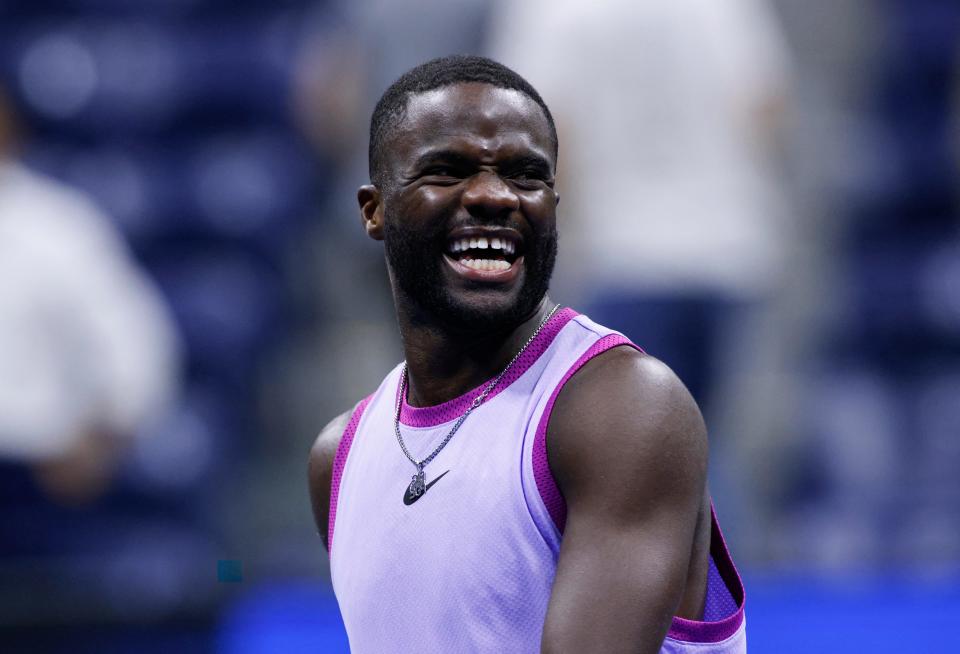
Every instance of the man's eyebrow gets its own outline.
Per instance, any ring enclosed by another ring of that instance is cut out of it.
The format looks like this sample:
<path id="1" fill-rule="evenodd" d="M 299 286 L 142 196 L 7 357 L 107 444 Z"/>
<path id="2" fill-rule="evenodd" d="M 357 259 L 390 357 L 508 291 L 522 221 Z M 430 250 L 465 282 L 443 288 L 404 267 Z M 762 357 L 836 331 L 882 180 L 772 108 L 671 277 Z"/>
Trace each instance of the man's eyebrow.
<path id="1" fill-rule="evenodd" d="M 532 168 L 536 169 L 541 172 L 550 174 L 552 171 L 552 166 L 548 160 L 538 155 L 528 154 L 506 160 L 504 167 L 511 169 Z"/>
<path id="2" fill-rule="evenodd" d="M 471 164 L 471 159 L 461 153 L 449 150 L 433 150 L 423 154 L 416 159 L 413 166 L 416 169 L 421 169 L 431 164 L 442 162 L 460 166 L 466 166 Z"/>
<path id="3" fill-rule="evenodd" d="M 446 149 L 428 151 L 415 159 L 413 169 L 420 170 L 432 164 L 441 163 L 449 164 L 459 167 L 468 168 L 476 165 L 474 159 L 460 152 Z M 523 168 L 534 168 L 546 174 L 552 174 L 552 166 L 546 158 L 535 154 L 524 154 L 513 157 L 509 157 L 501 163 L 500 167 L 510 170 L 515 170 Z"/>

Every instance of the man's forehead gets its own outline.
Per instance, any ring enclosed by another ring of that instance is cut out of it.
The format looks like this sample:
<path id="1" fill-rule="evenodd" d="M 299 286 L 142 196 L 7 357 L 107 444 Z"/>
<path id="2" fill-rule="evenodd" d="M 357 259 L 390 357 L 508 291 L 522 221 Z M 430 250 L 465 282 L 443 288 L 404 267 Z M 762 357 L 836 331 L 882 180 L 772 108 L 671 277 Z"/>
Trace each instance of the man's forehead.
<path id="1" fill-rule="evenodd" d="M 412 95 L 408 99 L 404 120 L 398 125 L 397 134 L 402 140 L 422 142 L 441 137 L 471 134 L 483 137 L 493 137 L 506 133 L 526 133 L 533 143 L 538 143 L 551 150 L 552 134 L 543 109 L 532 98 L 518 90 L 501 88 L 485 83 L 468 82 L 455 84 Z"/>
<path id="2" fill-rule="evenodd" d="M 406 115 L 408 119 L 416 119 L 422 116 L 433 115 L 441 115 L 452 116 L 464 113 L 486 117 L 492 117 L 508 114 L 526 115 L 531 113 L 535 115 L 541 111 L 533 99 L 519 90 L 498 87 L 490 84 L 478 82 L 462 82 L 433 89 L 412 95 L 408 98 Z"/>

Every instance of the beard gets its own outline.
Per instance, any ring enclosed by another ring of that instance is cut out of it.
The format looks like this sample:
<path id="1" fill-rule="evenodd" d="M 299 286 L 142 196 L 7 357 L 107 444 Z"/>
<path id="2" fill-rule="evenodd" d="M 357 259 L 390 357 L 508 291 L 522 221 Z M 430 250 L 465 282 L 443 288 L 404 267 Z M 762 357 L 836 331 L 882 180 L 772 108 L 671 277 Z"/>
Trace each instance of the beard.
<path id="1" fill-rule="evenodd" d="M 460 297 L 449 287 L 444 269 L 447 265 L 442 259 L 447 239 L 445 225 L 439 223 L 435 229 L 415 230 L 403 225 L 403 221 L 387 210 L 384 239 L 386 258 L 395 283 L 407 298 L 413 301 L 419 311 L 428 314 L 431 319 L 462 332 L 497 331 L 511 328 L 525 321 L 535 310 L 547 292 L 556 260 L 558 235 L 554 225 L 534 233 L 530 239 L 526 239 L 523 255 L 525 269 L 521 286 L 513 302 L 472 303 L 465 298 Z"/>

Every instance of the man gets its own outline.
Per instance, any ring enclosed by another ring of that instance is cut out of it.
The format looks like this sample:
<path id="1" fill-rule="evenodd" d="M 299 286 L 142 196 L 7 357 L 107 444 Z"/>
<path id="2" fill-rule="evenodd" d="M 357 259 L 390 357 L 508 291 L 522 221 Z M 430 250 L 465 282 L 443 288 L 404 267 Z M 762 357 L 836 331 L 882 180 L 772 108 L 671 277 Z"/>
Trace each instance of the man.
<path id="1" fill-rule="evenodd" d="M 311 451 L 309 477 L 315 519 L 330 553 L 332 579 L 353 652 L 421 651 L 574 652 L 745 652 L 742 589 L 715 522 L 705 481 L 707 446 L 704 426 L 696 405 L 671 371 L 618 334 L 569 309 L 559 309 L 545 296 L 556 255 L 556 131 L 548 108 L 534 89 L 516 73 L 488 59 L 457 56 L 430 61 L 406 73 L 387 90 L 376 107 L 371 123 L 370 183 L 357 192 L 363 226 L 370 237 L 383 241 L 406 360 L 388 375 L 376 392 L 324 428 Z"/>

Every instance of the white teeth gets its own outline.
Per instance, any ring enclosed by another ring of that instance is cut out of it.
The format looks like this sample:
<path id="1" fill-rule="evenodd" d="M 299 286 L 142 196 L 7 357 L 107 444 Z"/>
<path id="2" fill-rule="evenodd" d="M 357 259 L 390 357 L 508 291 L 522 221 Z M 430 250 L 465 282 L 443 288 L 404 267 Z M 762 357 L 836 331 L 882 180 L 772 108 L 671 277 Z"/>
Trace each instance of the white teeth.
<path id="1" fill-rule="evenodd" d="M 508 262 L 500 260 L 472 259 L 463 259 L 460 263 L 472 269 L 484 271 L 503 271 L 509 269 L 510 265 Z"/>
<path id="2" fill-rule="evenodd" d="M 504 254 L 511 255 L 516 251 L 515 243 L 505 238 L 493 237 L 489 238 L 487 237 L 480 236 L 476 237 L 462 238 L 451 242 L 450 247 L 450 252 L 455 253 L 462 252 L 471 249 L 488 249 L 501 250 Z"/>

